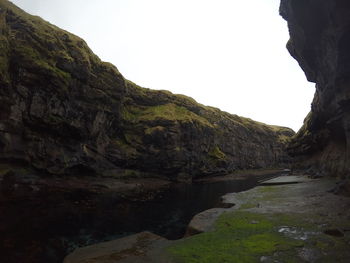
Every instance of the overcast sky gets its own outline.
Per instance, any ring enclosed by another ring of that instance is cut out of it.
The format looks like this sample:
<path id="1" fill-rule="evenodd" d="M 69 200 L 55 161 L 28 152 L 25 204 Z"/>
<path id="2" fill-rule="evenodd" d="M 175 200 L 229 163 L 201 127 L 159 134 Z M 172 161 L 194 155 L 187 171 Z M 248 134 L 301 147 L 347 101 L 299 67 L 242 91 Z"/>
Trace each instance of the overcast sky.
<path id="1" fill-rule="evenodd" d="M 52 23 L 83 38 L 94 52 L 103 60 L 113 63 L 125 77 L 142 86 L 154 89 L 165 89 L 192 97 L 200 103 L 216 107 L 226 111 L 266 123 L 287 126 L 297 130 L 301 127 L 304 118 L 309 111 L 314 91 L 314 84 L 308 83 L 302 70 L 286 50 L 285 45 L 289 37 L 286 23 L 278 14 L 279 0 L 12 0 L 21 8 L 32 14 L 38 15 Z"/>

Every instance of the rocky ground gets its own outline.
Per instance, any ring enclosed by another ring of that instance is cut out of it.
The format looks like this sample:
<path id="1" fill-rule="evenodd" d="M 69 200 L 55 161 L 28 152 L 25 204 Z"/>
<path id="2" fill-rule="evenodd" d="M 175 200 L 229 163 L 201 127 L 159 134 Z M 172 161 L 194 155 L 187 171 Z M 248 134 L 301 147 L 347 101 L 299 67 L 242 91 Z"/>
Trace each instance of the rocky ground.
<path id="1" fill-rule="evenodd" d="M 350 262 L 350 198 L 333 193 L 337 188 L 337 183 L 335 179 L 311 179 L 305 176 L 284 176 L 245 192 L 224 195 L 223 201 L 234 206 L 226 209 L 220 208 L 208 210 L 196 216 L 190 224 L 191 228 L 202 233 L 175 241 L 170 241 L 146 232 L 118 240 L 78 249 L 65 258 L 64 263 L 148 262 L 160 262 L 164 263 L 183 262 L 200 263 L 211 262 Z"/>

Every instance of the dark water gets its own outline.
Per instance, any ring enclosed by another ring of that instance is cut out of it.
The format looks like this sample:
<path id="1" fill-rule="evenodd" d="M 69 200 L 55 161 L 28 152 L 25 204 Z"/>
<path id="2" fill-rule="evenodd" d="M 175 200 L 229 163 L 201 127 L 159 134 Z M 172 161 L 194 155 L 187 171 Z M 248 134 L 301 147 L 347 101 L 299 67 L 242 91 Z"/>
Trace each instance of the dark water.
<path id="1" fill-rule="evenodd" d="M 62 262 L 65 255 L 77 247 L 114 239 L 143 231 L 149 231 L 170 239 L 179 239 L 185 234 L 187 226 L 192 217 L 198 213 L 207 209 L 220 206 L 221 196 L 227 193 L 247 190 L 257 185 L 258 180 L 269 178 L 274 175 L 265 176 L 253 177 L 242 180 L 235 180 L 210 183 L 176 184 L 170 188 L 156 195 L 154 199 L 147 201 L 134 201 L 122 200 L 113 194 L 107 195 L 100 195 L 82 191 L 70 192 L 62 192 L 44 191 L 29 199 L 16 200 L 0 203 L 0 262 L 14 262 L 29 263 L 36 262 L 55 263 Z"/>
<path id="2" fill-rule="evenodd" d="M 128 212 L 127 218 L 129 218 L 129 222 L 124 229 L 130 229 L 130 232 L 137 232 L 147 230 L 170 239 L 175 239 L 182 238 L 186 231 L 187 226 L 193 216 L 203 211 L 215 207 L 222 207 L 221 198 L 224 194 L 232 192 L 238 192 L 247 190 L 257 185 L 257 181 L 265 177 L 251 178 L 243 180 L 235 180 L 223 182 L 205 183 L 187 184 L 177 185 L 158 196 L 154 200 L 142 203 L 135 202 L 126 204 Z M 132 229 L 137 229 L 136 231 L 132 231 Z"/>
<path id="3" fill-rule="evenodd" d="M 252 177 L 242 180 L 237 180 L 208 183 L 180 184 L 173 185 L 170 189 L 158 194 L 153 200 L 147 201 L 120 201 L 114 202 L 106 201 L 98 214 L 109 214 L 109 220 L 102 220 L 96 215 L 93 223 L 86 229 L 80 229 L 81 233 L 85 233 L 85 235 L 70 239 L 72 249 L 78 244 L 83 245 L 90 244 L 105 240 L 109 240 L 144 231 L 149 231 L 169 239 L 178 239 L 183 237 L 186 231 L 188 225 L 193 216 L 203 211 L 215 207 L 222 207 L 221 198 L 226 193 L 245 191 L 256 186 L 259 180 L 273 177 L 274 175 L 265 175 L 263 176 Z"/>

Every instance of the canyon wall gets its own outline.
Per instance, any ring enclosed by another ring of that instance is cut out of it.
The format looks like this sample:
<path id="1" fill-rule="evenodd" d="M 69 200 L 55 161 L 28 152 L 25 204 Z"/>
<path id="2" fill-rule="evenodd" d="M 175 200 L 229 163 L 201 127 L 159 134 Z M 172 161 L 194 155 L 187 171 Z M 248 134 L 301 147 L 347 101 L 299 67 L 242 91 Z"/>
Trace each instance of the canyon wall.
<path id="1" fill-rule="evenodd" d="M 131 82 L 124 79 L 115 66 L 100 60 L 79 37 L 62 30 L 38 17 L 27 14 L 6 0 L 0 0 L 0 158 L 1 162 L 26 164 L 39 170 L 53 174 L 79 174 L 123 177 L 136 176 L 164 176 L 176 180 L 185 180 L 204 175 L 224 174 L 239 169 L 273 167 L 287 165 L 289 160 L 284 150 L 286 141 L 294 132 L 287 128 L 267 125 L 202 105 L 183 95 L 175 95 L 167 91 L 158 91 L 142 88 Z"/>
<path id="2" fill-rule="evenodd" d="M 348 176 L 350 165 L 349 159 L 350 143 L 350 2 L 346 0 L 281 0 L 280 13 L 287 21 L 290 35 L 287 47 L 290 53 L 298 62 L 309 81 L 316 83 L 316 90 L 310 113 L 305 119 L 304 124 L 295 137 L 289 147 L 289 153 L 295 157 L 296 167 L 307 168 L 320 174 L 344 177 Z"/>

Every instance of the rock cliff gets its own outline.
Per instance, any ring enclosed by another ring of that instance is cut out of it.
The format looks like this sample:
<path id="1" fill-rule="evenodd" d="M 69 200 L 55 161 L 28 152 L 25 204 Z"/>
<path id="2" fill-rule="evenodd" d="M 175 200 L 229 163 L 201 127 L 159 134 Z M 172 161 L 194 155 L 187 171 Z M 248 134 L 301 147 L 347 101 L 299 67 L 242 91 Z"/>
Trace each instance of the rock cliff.
<path id="1" fill-rule="evenodd" d="M 6 0 L 0 0 L 0 109 L 0 161 L 5 162 L 18 162 L 25 163 L 39 170 L 53 174 L 76 174 L 118 176 L 149 176 L 162 175 L 172 179 L 186 180 L 202 175 L 212 175 L 226 173 L 238 169 L 279 166 L 289 161 L 284 151 L 285 140 L 292 135 L 293 131 L 287 128 L 267 125 L 221 111 L 215 108 L 204 106 L 183 95 L 175 95 L 167 91 L 156 91 L 142 88 L 131 82 L 124 79 L 115 66 L 102 61 L 91 51 L 83 40 L 37 17 L 27 14 Z"/>
<path id="2" fill-rule="evenodd" d="M 350 164 L 349 160 L 350 146 L 350 2 L 345 0 L 326 0 L 322 1 L 310 0 L 281 0 L 280 13 L 288 22 L 290 37 L 287 47 L 290 53 L 299 63 L 309 81 L 316 83 L 316 90 L 311 111 L 305 119 L 304 124 L 295 137 L 289 147 L 289 153 L 295 157 L 299 167 L 308 168 L 322 173 L 344 177 L 349 174 Z"/>

